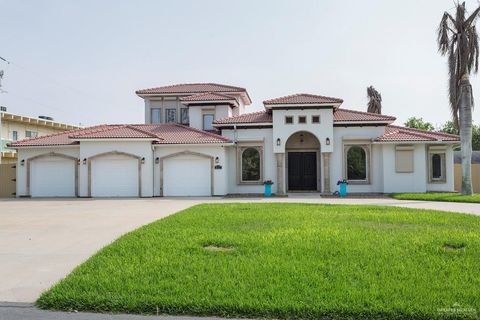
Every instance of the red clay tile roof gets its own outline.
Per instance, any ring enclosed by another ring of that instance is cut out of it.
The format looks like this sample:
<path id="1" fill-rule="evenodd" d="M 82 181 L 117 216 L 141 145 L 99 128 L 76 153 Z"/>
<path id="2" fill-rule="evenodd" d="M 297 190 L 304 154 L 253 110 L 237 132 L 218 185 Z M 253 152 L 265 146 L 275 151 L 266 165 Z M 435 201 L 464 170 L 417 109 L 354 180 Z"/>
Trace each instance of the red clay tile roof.
<path id="1" fill-rule="evenodd" d="M 394 122 L 397 119 L 393 116 L 381 115 L 373 113 L 364 112 L 353 110 L 339 108 L 334 111 L 334 121 L 337 122 L 343 122 L 343 121 L 347 122 L 368 121 L 368 122 L 377 121 L 381 122 L 388 121 Z"/>
<path id="2" fill-rule="evenodd" d="M 433 132 L 410 128 L 388 125 L 386 127 L 384 135 L 381 136 L 375 139 L 375 141 L 382 142 L 423 141 L 459 141 L 460 137 L 456 135 L 449 134 L 440 132 Z"/>
<path id="3" fill-rule="evenodd" d="M 27 139 L 15 142 L 10 144 L 11 147 L 36 146 L 76 145 L 80 144 L 76 140 L 100 138 L 100 139 L 117 138 L 152 138 L 155 144 L 195 144 L 226 143 L 231 142 L 228 138 L 212 133 L 173 123 L 167 124 L 154 124 L 150 125 L 146 124 L 128 125 L 102 125 L 44 136 L 32 139 Z"/>
<path id="4" fill-rule="evenodd" d="M 150 132 L 162 138 L 162 140 L 156 141 L 155 144 L 199 144 L 222 143 L 228 143 L 232 140 L 214 133 L 208 132 L 179 124 L 175 123 L 169 123 L 171 124 L 155 125 L 135 125 L 137 127 Z"/>
<path id="5" fill-rule="evenodd" d="M 180 101 L 188 102 L 205 101 L 227 101 L 232 100 L 236 101 L 238 100 L 234 97 L 227 95 L 219 93 L 211 92 L 205 92 L 207 93 L 202 93 L 180 98 Z"/>
<path id="6" fill-rule="evenodd" d="M 272 123 L 272 114 L 265 111 L 259 111 L 261 112 L 247 113 L 236 116 L 223 118 L 218 120 L 214 121 L 214 124 L 237 124 L 260 123 Z"/>
<path id="7" fill-rule="evenodd" d="M 211 92 L 246 92 L 245 88 L 227 85 L 212 83 L 191 83 L 187 84 L 178 84 L 166 86 L 137 90 L 135 94 L 171 94 L 176 93 L 183 94 L 187 94 Z"/>
<path id="8" fill-rule="evenodd" d="M 111 125 L 106 127 L 100 128 L 97 130 L 91 130 L 88 132 L 79 132 L 70 134 L 68 138 L 75 139 L 103 139 L 101 138 L 110 139 L 133 138 L 158 139 L 159 137 L 152 133 L 130 125 Z"/>
<path id="9" fill-rule="evenodd" d="M 295 94 L 287 96 L 277 98 L 264 101 L 263 104 L 266 105 L 289 104 L 314 104 L 337 103 L 341 103 L 344 101 L 341 99 L 317 95 L 308 94 L 304 93 L 298 93 L 300 94 Z"/>

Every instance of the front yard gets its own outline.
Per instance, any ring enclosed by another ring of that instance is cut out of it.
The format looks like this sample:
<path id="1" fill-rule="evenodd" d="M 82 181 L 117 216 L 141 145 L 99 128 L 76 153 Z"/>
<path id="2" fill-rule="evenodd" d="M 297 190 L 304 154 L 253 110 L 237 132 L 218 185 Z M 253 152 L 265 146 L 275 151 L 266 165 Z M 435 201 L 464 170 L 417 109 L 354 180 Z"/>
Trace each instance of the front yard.
<path id="1" fill-rule="evenodd" d="M 475 194 L 472 196 L 465 196 L 461 194 L 457 193 L 450 193 L 432 192 L 430 193 L 401 193 L 393 194 L 392 197 L 399 200 L 412 200 L 433 201 L 456 202 L 476 203 L 480 203 L 480 194 Z"/>
<path id="2" fill-rule="evenodd" d="M 40 307 L 52 309 L 153 314 L 157 313 L 246 317 L 332 319 L 418 319 L 475 317 L 480 310 L 480 218 L 467 215 L 389 207 L 378 207 L 294 204 L 213 204 L 194 207 L 129 233 L 100 251 L 53 288 L 42 295 L 37 303 Z"/>

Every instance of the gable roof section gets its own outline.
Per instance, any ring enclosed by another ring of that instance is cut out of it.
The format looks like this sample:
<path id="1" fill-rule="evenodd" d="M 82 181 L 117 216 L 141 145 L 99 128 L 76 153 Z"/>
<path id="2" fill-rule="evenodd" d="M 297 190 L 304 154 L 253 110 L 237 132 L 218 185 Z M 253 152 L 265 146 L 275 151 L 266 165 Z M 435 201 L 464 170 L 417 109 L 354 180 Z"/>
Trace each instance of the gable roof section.
<path id="1" fill-rule="evenodd" d="M 153 140 L 155 144 L 200 144 L 231 143 L 229 139 L 216 134 L 173 123 L 168 124 L 146 125 L 141 124 L 123 125 L 102 125 L 44 136 L 36 138 L 18 141 L 10 144 L 11 148 L 22 147 L 49 146 L 74 145 L 79 145 L 79 140 L 86 139 L 149 139 Z"/>
<path id="2" fill-rule="evenodd" d="M 391 123 L 397 119 L 392 116 L 383 115 L 339 108 L 334 111 L 334 123 L 342 124 L 343 123 Z M 248 113 L 236 116 L 216 120 L 214 124 L 220 127 L 223 125 L 240 124 L 270 123 L 272 123 L 272 113 L 265 111 L 259 111 L 261 112 Z"/>
<path id="3" fill-rule="evenodd" d="M 121 138 L 132 139 L 136 138 L 139 139 L 154 139 L 156 140 L 160 138 L 152 133 L 138 128 L 134 126 L 130 125 L 111 125 L 100 128 L 97 130 L 91 130 L 87 132 L 83 132 L 71 133 L 69 136 L 70 139 L 123 139 Z"/>
<path id="4" fill-rule="evenodd" d="M 236 116 L 223 118 L 217 120 L 213 123 L 217 125 L 232 124 L 244 124 L 267 123 L 272 123 L 272 114 L 265 111 L 259 111 L 261 112 L 247 113 Z"/>
<path id="5" fill-rule="evenodd" d="M 403 142 L 401 141 L 410 142 L 423 141 L 427 142 L 429 141 L 434 142 L 443 141 L 448 142 L 452 142 L 459 141 L 460 137 L 456 135 L 449 134 L 441 132 L 435 132 L 403 127 L 391 125 L 387 125 L 385 129 L 385 133 L 381 136 L 375 139 L 376 142 Z"/>
<path id="6" fill-rule="evenodd" d="M 217 92 L 246 92 L 246 89 L 244 88 L 233 86 L 214 83 L 188 83 L 184 84 L 178 84 L 166 86 L 150 88 L 138 90 L 137 89 L 136 94 L 172 94 L 176 93 L 181 94 L 192 94 L 196 93 Z"/>
<path id="7" fill-rule="evenodd" d="M 135 127 L 152 133 L 161 138 L 160 140 L 153 142 L 156 144 L 201 144 L 224 143 L 230 143 L 232 140 L 214 133 L 208 132 L 190 127 L 175 123 L 167 123 L 169 124 L 155 125 L 135 125 Z"/>
<path id="8" fill-rule="evenodd" d="M 309 104 L 326 104 L 331 103 L 336 104 L 343 103 L 342 99 L 318 95 L 309 94 L 305 93 L 300 93 L 296 94 L 290 95 L 277 98 L 266 100 L 262 103 L 265 105 L 282 105 L 286 104 L 290 105 Z"/>

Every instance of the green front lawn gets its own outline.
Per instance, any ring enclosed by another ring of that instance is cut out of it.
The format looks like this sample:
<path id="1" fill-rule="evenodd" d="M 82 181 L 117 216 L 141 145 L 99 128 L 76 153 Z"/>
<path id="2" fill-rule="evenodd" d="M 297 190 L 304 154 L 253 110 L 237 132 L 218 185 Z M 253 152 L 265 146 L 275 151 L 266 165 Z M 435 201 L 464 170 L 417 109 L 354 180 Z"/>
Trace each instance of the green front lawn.
<path id="1" fill-rule="evenodd" d="M 52 309 L 153 314 L 157 313 L 246 317 L 332 319 L 427 319 L 477 316 L 473 312 L 480 312 L 480 218 L 468 215 L 390 207 L 292 204 L 213 204 L 197 206 L 151 224 L 126 235 L 105 248 L 76 269 L 65 279 L 41 296 L 37 303 L 40 307 Z"/>
<path id="2" fill-rule="evenodd" d="M 480 194 L 475 194 L 472 196 L 465 196 L 458 193 L 437 193 L 433 192 L 431 193 L 404 193 L 392 194 L 392 197 L 399 200 L 416 200 L 433 201 L 456 202 L 480 203 Z"/>

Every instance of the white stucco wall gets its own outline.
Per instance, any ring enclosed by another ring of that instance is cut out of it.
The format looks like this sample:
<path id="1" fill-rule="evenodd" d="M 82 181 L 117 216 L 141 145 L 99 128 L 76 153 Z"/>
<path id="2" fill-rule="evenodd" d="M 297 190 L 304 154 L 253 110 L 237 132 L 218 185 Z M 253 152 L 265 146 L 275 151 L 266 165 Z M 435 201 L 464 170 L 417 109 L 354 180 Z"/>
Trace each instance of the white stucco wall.
<path id="1" fill-rule="evenodd" d="M 228 183 L 227 181 L 229 166 L 227 155 L 228 146 L 216 145 L 193 145 L 191 146 L 159 145 L 155 147 L 155 154 L 153 160 L 157 157 L 160 158 L 177 153 L 187 151 L 204 154 L 205 155 L 212 156 L 213 158 L 218 157 L 219 161 L 218 165 L 222 165 L 222 169 L 214 169 L 214 186 L 213 195 L 220 196 L 228 193 Z M 160 164 L 154 164 L 154 196 L 160 196 Z"/>
<path id="2" fill-rule="evenodd" d="M 80 151 L 78 146 L 74 147 L 52 147 L 30 148 L 21 148 L 18 150 L 18 154 L 16 170 L 16 191 L 17 197 L 19 197 L 27 195 L 27 167 L 25 163 L 22 167 L 21 163 L 22 160 L 26 160 L 32 157 L 53 152 L 77 158 L 79 158 Z"/>
<path id="3" fill-rule="evenodd" d="M 383 148 L 384 166 L 383 170 L 384 190 L 385 193 L 405 192 L 426 192 L 427 174 L 425 144 L 417 144 L 413 145 L 414 149 L 413 164 L 413 172 L 409 173 L 398 173 L 395 166 L 396 162 L 396 144 L 384 144 Z"/>
<path id="4" fill-rule="evenodd" d="M 346 179 L 344 167 L 346 161 L 344 153 L 344 144 L 352 143 L 369 144 L 371 149 L 370 156 L 370 182 L 367 184 L 352 184 L 348 185 L 348 191 L 354 193 L 383 192 L 383 179 L 382 170 L 383 166 L 382 149 L 382 145 L 374 145 L 370 144 L 371 139 L 378 137 L 384 133 L 384 127 L 381 126 L 377 127 L 366 126 L 364 127 L 333 127 L 333 134 L 334 138 L 333 140 L 334 148 L 330 160 L 330 188 L 332 192 L 338 190 L 337 181 Z"/>
<path id="5" fill-rule="evenodd" d="M 272 110 L 273 120 L 273 141 L 275 141 L 273 152 L 278 153 L 285 153 L 285 145 L 289 137 L 293 134 L 300 131 L 306 131 L 311 133 L 316 136 L 320 143 L 321 147 L 321 152 L 332 152 L 335 144 L 333 140 L 333 113 L 331 108 L 326 109 L 315 109 L 293 110 Z M 293 124 L 285 124 L 285 116 L 293 116 L 294 122 Z M 306 116 L 307 123 L 303 124 L 298 124 L 298 116 Z M 320 115 L 320 123 L 312 123 L 311 119 L 313 115 Z M 275 145 L 278 138 L 280 138 L 281 142 L 280 146 Z M 330 145 L 325 145 L 326 138 L 330 139 Z"/>
<path id="6" fill-rule="evenodd" d="M 80 197 L 88 197 L 88 165 L 83 165 L 83 159 L 87 159 L 98 154 L 114 151 L 125 152 L 145 158 L 145 162 L 142 166 L 142 184 L 141 188 L 142 192 L 142 197 L 149 197 L 153 196 L 153 153 L 151 145 L 151 141 L 81 141 L 80 146 L 80 154 L 81 164 L 79 170 L 79 181 L 80 185 L 79 192 Z"/>
<path id="7" fill-rule="evenodd" d="M 234 141 L 244 142 L 257 141 L 263 141 L 263 180 L 272 180 L 274 184 L 271 191 L 276 192 L 277 188 L 276 163 L 275 155 L 273 151 L 272 129 L 238 129 L 235 136 L 234 130 L 223 130 L 221 134 Z M 237 164 L 237 146 L 232 146 L 227 149 L 228 169 L 228 193 L 233 194 L 247 193 L 254 194 L 264 193 L 264 188 L 263 184 L 250 185 L 248 184 L 239 184 L 237 180 L 237 168 L 239 168 L 239 164 Z"/>

